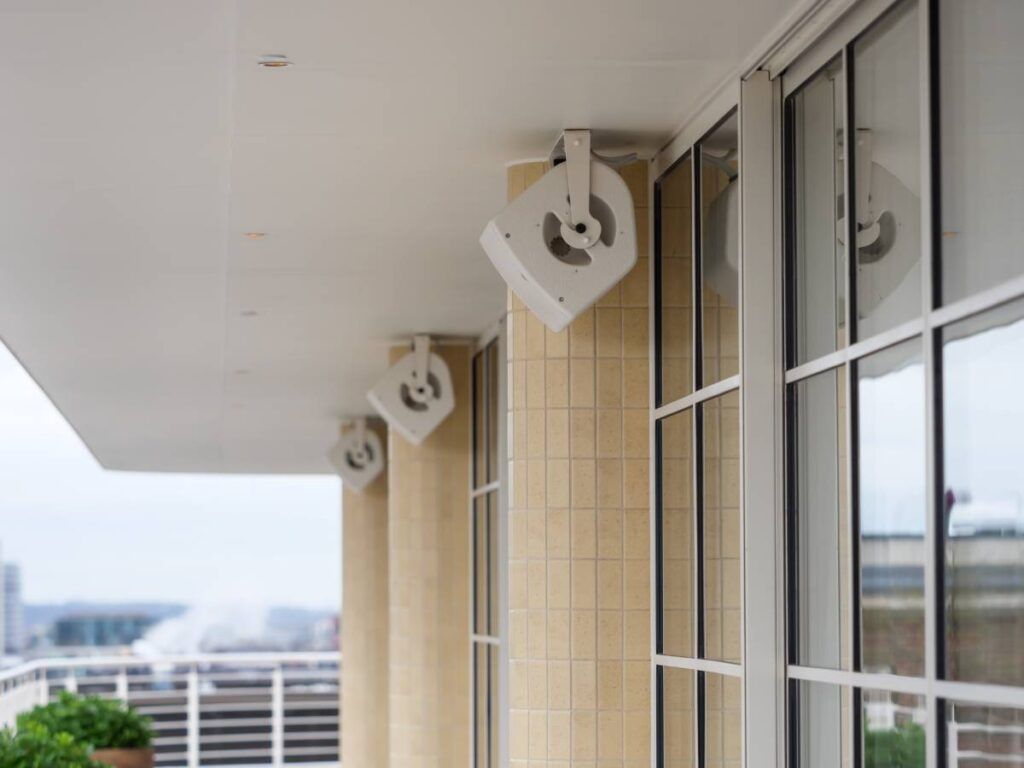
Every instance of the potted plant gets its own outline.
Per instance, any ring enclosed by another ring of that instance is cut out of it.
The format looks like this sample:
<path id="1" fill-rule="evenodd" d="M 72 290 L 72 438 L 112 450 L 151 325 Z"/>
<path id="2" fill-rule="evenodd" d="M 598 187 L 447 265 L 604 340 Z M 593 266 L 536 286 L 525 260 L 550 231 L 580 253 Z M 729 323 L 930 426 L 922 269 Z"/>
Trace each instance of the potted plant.
<path id="1" fill-rule="evenodd" d="M 17 723 L 19 732 L 27 728 L 40 727 L 54 734 L 67 734 L 91 751 L 92 760 L 108 764 L 114 768 L 154 768 L 154 753 L 151 747 L 152 733 L 150 719 L 140 715 L 123 702 L 92 696 L 78 696 L 63 691 L 57 701 L 34 709 L 19 716 Z"/>
<path id="2" fill-rule="evenodd" d="M 78 742 L 69 733 L 54 733 L 39 725 L 28 724 L 15 734 L 9 730 L 0 731 L 0 768 L 53 768 L 58 765 L 62 768 L 102 768 L 102 764 L 92 760 L 87 746 Z"/>

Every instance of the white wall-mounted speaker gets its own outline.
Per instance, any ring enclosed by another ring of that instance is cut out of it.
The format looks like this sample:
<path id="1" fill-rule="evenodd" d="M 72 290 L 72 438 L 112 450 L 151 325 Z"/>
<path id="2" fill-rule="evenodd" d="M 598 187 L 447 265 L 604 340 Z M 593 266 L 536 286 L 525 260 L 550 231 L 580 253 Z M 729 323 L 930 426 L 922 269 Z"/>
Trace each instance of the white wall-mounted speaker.
<path id="1" fill-rule="evenodd" d="M 385 375 L 368 393 L 368 398 L 373 406 L 389 425 L 411 443 L 418 445 L 451 413 L 455 405 L 452 381 L 448 366 L 440 356 L 430 351 L 430 339 L 426 336 L 415 336 L 413 350 L 393 365 Z"/>
<path id="2" fill-rule="evenodd" d="M 617 172 L 591 154 L 589 131 L 565 131 L 565 162 L 552 168 L 488 223 L 479 241 L 505 282 L 550 329 L 559 332 L 621 280 L 637 262 L 637 241 L 633 202 L 628 186 Z"/>
<path id="3" fill-rule="evenodd" d="M 345 485 L 358 492 L 362 492 L 383 470 L 385 465 L 385 456 L 382 441 L 375 431 L 366 429 L 366 418 L 359 418 L 354 421 L 352 428 L 342 434 L 338 441 L 328 452 L 327 457 Z"/>

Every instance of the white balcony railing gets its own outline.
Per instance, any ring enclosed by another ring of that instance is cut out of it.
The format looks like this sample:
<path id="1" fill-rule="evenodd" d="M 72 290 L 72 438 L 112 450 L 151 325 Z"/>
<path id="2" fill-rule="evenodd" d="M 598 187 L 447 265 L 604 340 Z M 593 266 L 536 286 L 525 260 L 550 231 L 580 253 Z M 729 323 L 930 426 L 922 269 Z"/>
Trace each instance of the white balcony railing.
<path id="1" fill-rule="evenodd" d="M 246 653 L 144 658 L 130 656 L 42 659 L 0 673 L 0 727 L 13 726 L 19 713 L 56 698 L 61 690 L 119 698 L 153 719 L 157 766 L 281 766 L 287 764 L 334 766 L 339 764 L 339 723 L 340 655 L 336 653 Z"/>

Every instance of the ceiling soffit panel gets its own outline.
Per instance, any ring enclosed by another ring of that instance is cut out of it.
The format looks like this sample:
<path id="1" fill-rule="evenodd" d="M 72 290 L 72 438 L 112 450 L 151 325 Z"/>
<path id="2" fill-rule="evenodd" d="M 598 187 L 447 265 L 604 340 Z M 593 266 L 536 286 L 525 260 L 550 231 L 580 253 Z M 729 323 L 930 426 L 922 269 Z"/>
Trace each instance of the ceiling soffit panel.
<path id="1" fill-rule="evenodd" d="M 6 110 L 0 133 L 9 151 L 0 185 L 4 223 L 0 230 L 0 333 L 106 468 L 156 471 L 321 473 L 331 471 L 324 456 L 344 415 L 368 412 L 365 391 L 385 371 L 388 346 L 416 331 L 475 336 L 503 310 L 505 289 L 476 242 L 483 224 L 505 204 L 505 162 L 546 154 L 562 126 L 589 126 L 616 132 L 632 145 L 660 146 L 795 0 L 652 0 L 641 9 L 625 2 L 424 3 L 248 0 L 116 0 L 86 4 L 65 0 L 7 0 L 0 5 L 0 38 L 10 63 L 0 74 Z M 265 70 L 255 60 L 265 53 L 287 54 L 295 66 Z"/>

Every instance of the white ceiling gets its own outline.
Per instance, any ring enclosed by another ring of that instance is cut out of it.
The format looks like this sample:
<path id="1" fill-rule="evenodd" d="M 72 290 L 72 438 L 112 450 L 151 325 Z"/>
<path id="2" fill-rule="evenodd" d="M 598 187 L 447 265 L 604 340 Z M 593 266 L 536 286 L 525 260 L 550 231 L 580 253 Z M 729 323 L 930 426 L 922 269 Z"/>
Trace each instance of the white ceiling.
<path id="1" fill-rule="evenodd" d="M 505 161 L 545 155 L 564 125 L 616 130 L 640 146 L 659 146 L 797 0 L 462 0 L 366 0 L 0 0 L 0 93 L 2 97 L 0 188 L 0 334 L 107 468 L 162 471 L 326 472 L 325 454 L 342 415 L 368 411 L 364 393 L 385 368 L 387 343 L 415 331 L 476 336 L 498 317 L 504 304 L 503 286 L 476 242 L 482 227 L 505 203 Z M 260 69 L 255 59 L 266 53 L 285 53 L 296 65 L 286 69 Z M 245 231 L 268 232 L 264 240 L 245 239 Z"/>

